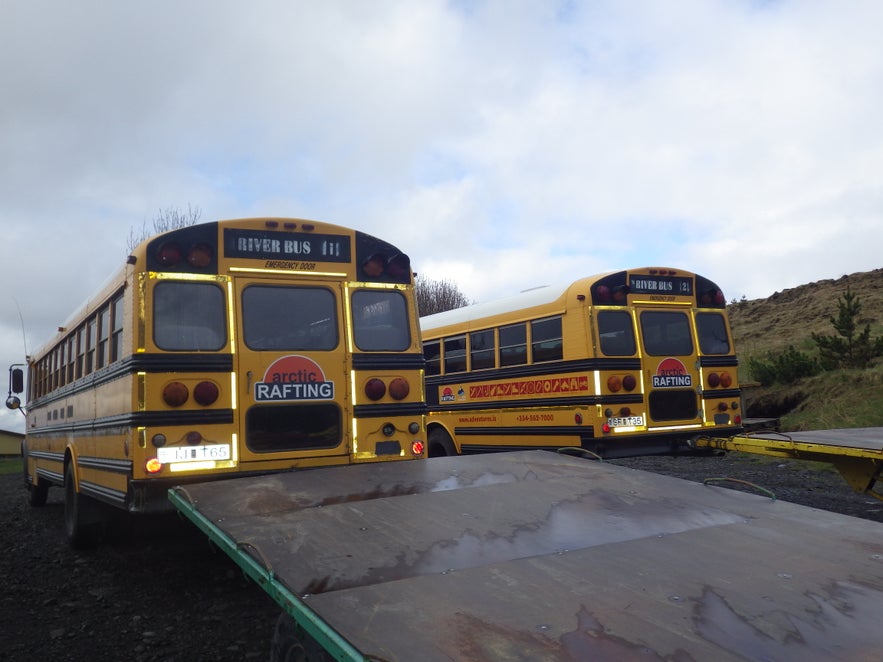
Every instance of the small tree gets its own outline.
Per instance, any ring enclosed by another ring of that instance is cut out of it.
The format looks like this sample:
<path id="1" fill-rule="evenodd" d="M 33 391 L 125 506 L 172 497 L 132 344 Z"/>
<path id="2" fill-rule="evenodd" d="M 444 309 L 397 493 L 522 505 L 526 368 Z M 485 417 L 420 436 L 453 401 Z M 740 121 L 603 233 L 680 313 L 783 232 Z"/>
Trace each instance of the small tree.
<path id="1" fill-rule="evenodd" d="M 425 316 L 470 305 L 471 303 L 452 281 L 446 280 L 431 280 L 418 276 L 415 280 L 415 287 L 418 309 L 420 316 Z"/>
<path id="2" fill-rule="evenodd" d="M 164 210 L 160 209 L 157 215 L 153 220 L 152 227 L 149 227 L 146 220 L 142 221 L 141 227 L 137 232 L 134 227 L 130 231 L 127 243 L 127 252 L 129 253 L 144 240 L 157 234 L 194 225 L 198 222 L 201 216 L 201 211 L 199 207 L 192 207 L 189 203 L 185 213 L 176 208 L 169 207 Z"/>
<path id="3" fill-rule="evenodd" d="M 812 333 L 812 338 L 819 350 L 819 360 L 822 367 L 827 370 L 839 368 L 866 368 L 874 357 L 883 354 L 883 336 L 871 341 L 870 323 L 866 325 L 862 331 L 858 333 L 858 319 L 861 309 L 861 301 L 847 286 L 846 292 L 838 299 L 838 315 L 828 318 L 838 335 L 825 335 Z"/>

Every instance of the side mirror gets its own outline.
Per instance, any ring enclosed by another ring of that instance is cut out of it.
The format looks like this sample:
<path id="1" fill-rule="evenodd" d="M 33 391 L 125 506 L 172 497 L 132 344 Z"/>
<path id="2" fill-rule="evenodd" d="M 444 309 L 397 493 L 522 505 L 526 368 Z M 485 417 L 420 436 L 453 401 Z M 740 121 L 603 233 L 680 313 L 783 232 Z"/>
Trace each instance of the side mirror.
<path id="1" fill-rule="evenodd" d="M 6 404 L 7 408 L 13 410 L 20 409 L 21 404 L 20 400 L 17 396 L 11 395 L 6 399 Z"/>
<path id="2" fill-rule="evenodd" d="M 20 368 L 10 368 L 10 389 L 11 393 L 19 394 L 23 392 L 24 386 L 23 370 Z"/>

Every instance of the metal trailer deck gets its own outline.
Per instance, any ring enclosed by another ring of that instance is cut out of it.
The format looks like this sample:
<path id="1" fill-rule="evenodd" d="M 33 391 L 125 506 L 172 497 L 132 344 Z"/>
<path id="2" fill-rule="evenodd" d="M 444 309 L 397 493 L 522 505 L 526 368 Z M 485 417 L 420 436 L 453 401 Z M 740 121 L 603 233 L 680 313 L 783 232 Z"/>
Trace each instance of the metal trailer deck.
<path id="1" fill-rule="evenodd" d="M 865 493 L 883 501 L 883 493 L 875 489 L 878 485 L 883 485 L 883 427 L 792 432 L 785 433 L 768 431 L 738 435 L 728 438 L 699 438 L 695 443 L 698 448 L 711 448 L 831 463 L 856 492 Z"/>
<path id="2" fill-rule="evenodd" d="M 336 659 L 400 661 L 501 660 L 879 660 L 883 646 L 883 525 L 755 495 L 544 451 L 525 451 L 322 469 L 192 485 L 171 490 L 170 499 Z"/>

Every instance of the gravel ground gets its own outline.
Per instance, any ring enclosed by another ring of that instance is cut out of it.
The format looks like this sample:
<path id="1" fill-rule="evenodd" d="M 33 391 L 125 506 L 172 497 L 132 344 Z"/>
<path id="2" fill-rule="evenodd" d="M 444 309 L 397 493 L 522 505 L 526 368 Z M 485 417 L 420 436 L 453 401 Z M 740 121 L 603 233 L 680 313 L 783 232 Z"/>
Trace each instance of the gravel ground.
<path id="1" fill-rule="evenodd" d="M 137 532 L 118 533 L 98 549 L 87 552 L 71 550 L 64 540 L 62 490 L 53 487 L 45 508 L 29 508 L 19 474 L 0 476 L 0 541 L 0 575 L 3 585 L 0 609 L 0 659 L 177 661 L 220 660 L 266 660 L 278 607 L 192 525 L 173 516 L 152 518 Z M 806 462 L 780 461 L 732 454 L 722 457 L 653 457 L 614 461 L 622 465 L 694 480 L 724 476 L 753 483 L 773 491 L 778 499 L 883 522 L 883 501 L 853 493 L 837 473 Z"/>

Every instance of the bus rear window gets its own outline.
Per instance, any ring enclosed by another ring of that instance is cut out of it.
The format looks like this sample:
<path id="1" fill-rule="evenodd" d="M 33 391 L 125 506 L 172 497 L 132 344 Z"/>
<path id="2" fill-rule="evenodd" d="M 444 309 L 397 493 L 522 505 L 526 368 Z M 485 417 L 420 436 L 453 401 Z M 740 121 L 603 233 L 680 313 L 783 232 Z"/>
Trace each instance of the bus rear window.
<path id="1" fill-rule="evenodd" d="M 696 321 L 699 338 L 700 349 L 703 354 L 728 354 L 730 350 L 724 315 L 719 313 L 698 313 L 696 316 Z"/>
<path id="2" fill-rule="evenodd" d="M 224 291 L 214 283 L 205 283 L 170 281 L 158 282 L 153 292 L 153 332 L 155 344 L 161 349 L 171 351 L 216 351 L 224 347 L 227 342 Z"/>
<path id="3" fill-rule="evenodd" d="M 625 311 L 599 311 L 597 315 L 597 321 L 601 352 L 607 356 L 631 356 L 635 354 L 636 347 L 631 314 Z"/>
<path id="4" fill-rule="evenodd" d="M 400 292 L 389 290 L 360 290 L 353 293 L 352 300 L 353 333 L 356 346 L 363 351 L 403 351 L 410 347 L 411 341 L 406 299 Z"/>
<path id="5" fill-rule="evenodd" d="M 314 287 L 252 286 L 243 289 L 242 297 L 244 341 L 250 349 L 258 351 L 283 350 L 332 350 L 338 345 L 337 311 L 334 294 L 327 289 Z"/>
<path id="6" fill-rule="evenodd" d="M 643 339 L 643 344 L 647 354 L 654 356 L 690 356 L 693 352 L 693 347 L 688 316 L 682 312 L 659 311 L 645 311 L 640 314 L 640 322 Z"/>

